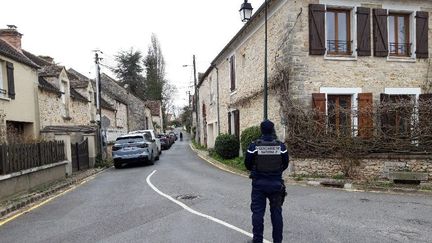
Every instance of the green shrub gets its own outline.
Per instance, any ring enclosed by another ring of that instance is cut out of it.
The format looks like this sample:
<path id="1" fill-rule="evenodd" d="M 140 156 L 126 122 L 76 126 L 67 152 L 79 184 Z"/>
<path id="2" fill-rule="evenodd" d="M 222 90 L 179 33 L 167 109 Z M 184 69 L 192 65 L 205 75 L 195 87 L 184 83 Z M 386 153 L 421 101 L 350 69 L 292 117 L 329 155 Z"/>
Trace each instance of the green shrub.
<path id="1" fill-rule="evenodd" d="M 247 128 L 242 132 L 241 137 L 241 141 L 242 151 L 245 153 L 249 145 L 252 141 L 254 141 L 260 137 L 261 135 L 260 127 L 258 126 L 254 126 Z"/>
<path id="2" fill-rule="evenodd" d="M 215 148 L 216 153 L 224 159 L 231 159 L 237 157 L 239 154 L 239 142 L 237 138 L 233 135 L 227 134 L 221 134 L 216 138 L 215 145 L 214 150 Z"/>

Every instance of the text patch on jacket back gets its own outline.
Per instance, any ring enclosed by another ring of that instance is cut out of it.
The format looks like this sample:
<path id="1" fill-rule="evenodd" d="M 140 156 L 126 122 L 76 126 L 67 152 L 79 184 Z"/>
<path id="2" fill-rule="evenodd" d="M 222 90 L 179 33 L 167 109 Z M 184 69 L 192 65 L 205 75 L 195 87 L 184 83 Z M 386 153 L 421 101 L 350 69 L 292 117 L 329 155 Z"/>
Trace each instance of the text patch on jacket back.
<path id="1" fill-rule="evenodd" d="M 257 146 L 256 148 L 258 152 L 258 155 L 280 155 L 281 153 L 281 147 L 279 146 Z"/>

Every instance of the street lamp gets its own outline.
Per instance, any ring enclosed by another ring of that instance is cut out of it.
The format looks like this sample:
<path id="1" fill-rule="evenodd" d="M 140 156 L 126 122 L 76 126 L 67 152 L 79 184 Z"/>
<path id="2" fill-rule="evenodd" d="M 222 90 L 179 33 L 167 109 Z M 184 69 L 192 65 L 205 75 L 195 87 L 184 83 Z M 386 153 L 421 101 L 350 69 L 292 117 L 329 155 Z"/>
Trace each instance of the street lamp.
<path id="1" fill-rule="evenodd" d="M 265 0 L 265 40 L 264 47 L 265 51 L 264 56 L 264 95 L 263 93 L 264 99 L 264 108 L 263 106 L 264 114 L 264 119 L 265 121 L 268 117 L 267 107 L 268 99 L 268 83 L 267 62 L 268 64 L 267 57 L 267 51 L 268 53 L 267 46 L 267 16 L 268 4 L 268 0 Z M 252 5 L 245 0 L 240 9 L 241 20 L 246 23 L 251 18 L 253 7 L 252 9 Z"/>
<path id="2" fill-rule="evenodd" d="M 253 9 L 251 4 L 246 1 L 248 0 L 244 0 L 244 2 L 241 6 L 240 11 L 239 9 L 241 20 L 242 22 L 246 22 L 251 19 Z"/>

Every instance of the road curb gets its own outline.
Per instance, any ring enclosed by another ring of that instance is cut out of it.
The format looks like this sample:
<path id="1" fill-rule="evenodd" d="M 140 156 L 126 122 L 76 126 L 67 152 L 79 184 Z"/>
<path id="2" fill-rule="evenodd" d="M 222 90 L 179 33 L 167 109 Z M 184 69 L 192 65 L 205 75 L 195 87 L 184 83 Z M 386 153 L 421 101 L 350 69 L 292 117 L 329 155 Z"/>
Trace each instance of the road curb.
<path id="1" fill-rule="evenodd" d="M 242 172 L 237 170 L 218 161 L 212 158 L 205 154 L 205 152 L 199 150 L 193 147 L 193 146 L 190 142 L 190 148 L 202 159 L 208 163 L 221 170 L 240 176 L 248 178 L 249 176 L 250 175 L 246 172 Z"/>
<path id="2" fill-rule="evenodd" d="M 96 169 L 92 171 L 87 174 L 83 173 L 69 180 L 66 178 L 64 182 L 59 182 L 59 184 L 53 186 L 48 189 L 47 190 L 24 199 L 10 204 L 0 210 L 0 220 L 11 214 L 23 208 L 36 202 L 38 202 L 67 188 L 80 183 L 91 177 L 103 172 L 109 168 L 103 168 L 101 169 Z"/>
<path id="3" fill-rule="evenodd" d="M 342 182 L 338 180 L 334 179 L 308 180 L 300 182 L 301 181 L 293 181 L 293 178 L 284 176 L 285 183 L 291 185 L 299 185 L 317 187 L 322 187 L 326 188 L 331 189 L 341 190 L 349 192 L 366 192 L 377 193 L 400 194 L 417 194 L 432 195 L 432 192 L 423 190 L 408 188 L 385 188 L 373 187 L 365 188 L 361 186 L 357 186 L 351 182 Z M 248 173 L 239 171 L 212 158 L 207 155 L 205 151 L 201 151 L 197 149 L 190 143 L 190 148 L 202 159 L 208 163 L 221 170 L 237 175 L 244 177 L 248 177 L 250 175 Z M 335 182 L 339 182 L 333 186 L 332 186 Z"/>

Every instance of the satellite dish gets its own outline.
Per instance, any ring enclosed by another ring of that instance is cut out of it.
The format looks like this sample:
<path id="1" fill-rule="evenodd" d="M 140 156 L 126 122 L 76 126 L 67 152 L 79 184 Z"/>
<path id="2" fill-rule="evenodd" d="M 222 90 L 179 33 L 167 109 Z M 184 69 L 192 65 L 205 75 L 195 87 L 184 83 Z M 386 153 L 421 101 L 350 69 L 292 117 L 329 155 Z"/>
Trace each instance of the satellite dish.
<path id="1" fill-rule="evenodd" d="M 101 125 L 103 129 L 105 129 L 109 127 L 110 125 L 110 119 L 105 116 L 102 116 Z"/>

